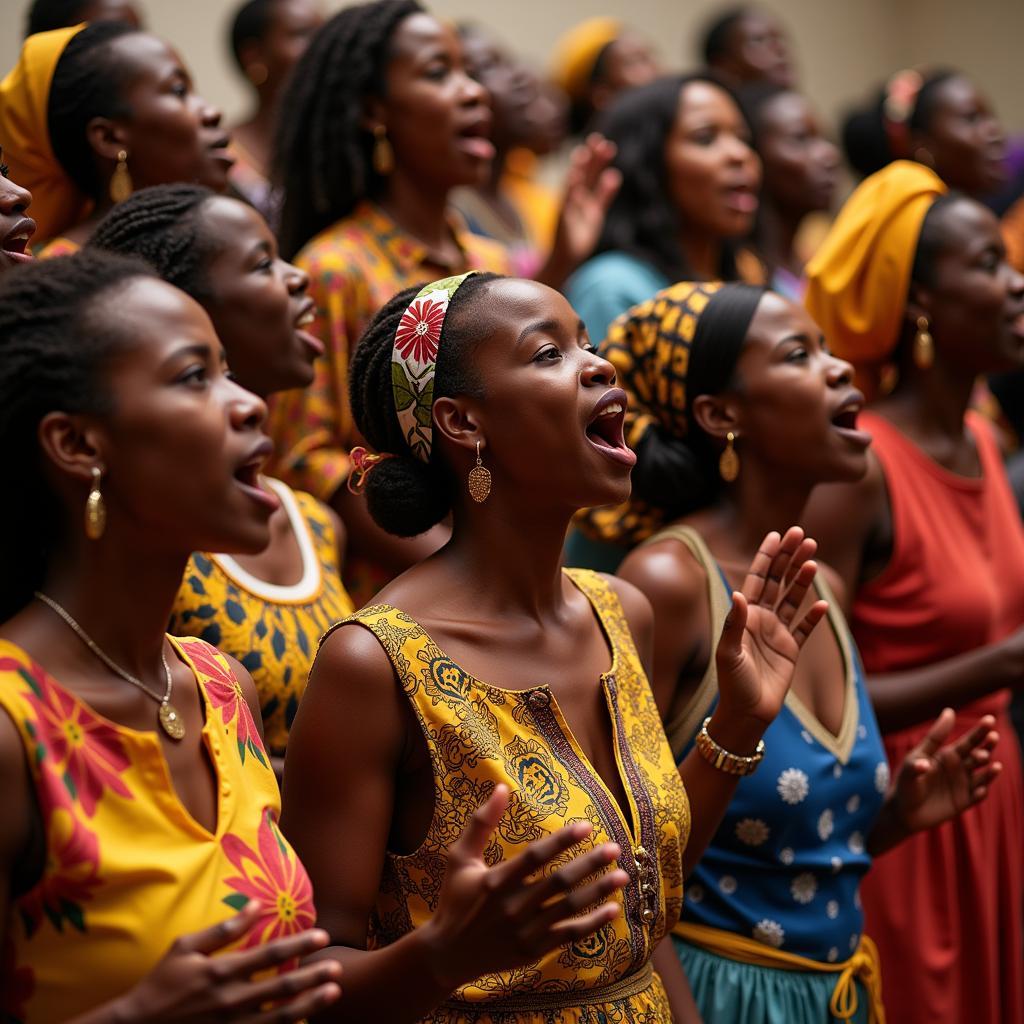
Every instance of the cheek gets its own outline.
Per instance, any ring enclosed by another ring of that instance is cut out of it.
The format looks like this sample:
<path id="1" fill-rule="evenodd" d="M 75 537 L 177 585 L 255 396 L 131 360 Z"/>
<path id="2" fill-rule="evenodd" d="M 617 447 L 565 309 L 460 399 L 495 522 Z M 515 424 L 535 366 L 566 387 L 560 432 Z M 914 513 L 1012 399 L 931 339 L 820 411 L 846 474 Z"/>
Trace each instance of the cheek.
<path id="1" fill-rule="evenodd" d="M 717 204 L 712 188 L 714 161 L 707 150 L 695 152 L 695 146 L 678 147 L 670 157 L 668 167 L 671 193 L 677 207 L 684 212 L 688 220 L 700 222 L 709 219 L 709 204 Z"/>

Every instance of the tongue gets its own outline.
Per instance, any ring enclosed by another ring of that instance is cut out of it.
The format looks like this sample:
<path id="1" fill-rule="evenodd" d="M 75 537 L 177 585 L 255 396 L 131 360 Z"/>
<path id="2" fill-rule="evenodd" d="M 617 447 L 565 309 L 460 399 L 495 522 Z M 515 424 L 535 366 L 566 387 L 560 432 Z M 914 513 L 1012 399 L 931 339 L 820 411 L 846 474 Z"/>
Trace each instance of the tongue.
<path id="1" fill-rule="evenodd" d="M 460 136 L 459 146 L 466 152 L 480 159 L 489 160 L 493 159 L 495 155 L 495 148 L 492 142 L 487 138 L 480 136 Z"/>

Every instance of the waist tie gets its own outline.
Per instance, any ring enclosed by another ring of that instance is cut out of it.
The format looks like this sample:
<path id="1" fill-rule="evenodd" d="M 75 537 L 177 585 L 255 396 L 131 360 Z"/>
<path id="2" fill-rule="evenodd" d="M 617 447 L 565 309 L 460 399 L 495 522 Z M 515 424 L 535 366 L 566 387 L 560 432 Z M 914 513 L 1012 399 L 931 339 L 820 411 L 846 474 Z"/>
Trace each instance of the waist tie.
<path id="1" fill-rule="evenodd" d="M 859 979 L 866 988 L 869 1000 L 869 1024 L 886 1024 L 882 993 L 881 970 L 876 946 L 867 935 L 862 935 L 858 948 L 847 961 L 834 963 L 821 962 L 783 951 L 731 932 L 689 922 L 678 922 L 673 931 L 673 935 L 716 955 L 742 963 L 775 969 L 839 974 L 830 1001 L 830 1013 L 840 1021 L 851 1021 L 858 1008 L 858 998 L 855 980 Z"/>
<path id="2" fill-rule="evenodd" d="M 572 1008 L 611 1002 L 635 996 L 647 990 L 655 977 L 650 961 L 636 973 L 609 985 L 595 988 L 547 993 L 543 992 L 525 993 L 505 999 L 495 1000 L 484 998 L 480 1000 L 467 1000 L 449 999 L 442 1004 L 443 1009 L 481 1013 L 513 1013 L 526 1010 L 551 1010 Z"/>

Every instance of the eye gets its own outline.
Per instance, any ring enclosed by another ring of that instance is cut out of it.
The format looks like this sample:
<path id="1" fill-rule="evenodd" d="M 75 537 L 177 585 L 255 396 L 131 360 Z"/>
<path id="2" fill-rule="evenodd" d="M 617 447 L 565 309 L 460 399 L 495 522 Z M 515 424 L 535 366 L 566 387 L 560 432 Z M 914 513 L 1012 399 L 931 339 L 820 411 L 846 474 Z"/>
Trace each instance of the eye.
<path id="1" fill-rule="evenodd" d="M 268 257 L 264 257 L 255 265 L 254 270 L 258 272 L 266 272 L 273 269 L 273 261 Z"/>
<path id="2" fill-rule="evenodd" d="M 598 354 L 598 347 L 589 341 L 581 346 L 583 352 L 590 354 Z"/>
<path id="3" fill-rule="evenodd" d="M 189 93 L 189 87 L 184 81 L 178 80 L 172 84 L 170 89 L 171 93 L 179 98 L 183 99 L 187 97 Z"/>
<path id="4" fill-rule="evenodd" d="M 555 345 L 551 345 L 544 348 L 536 354 L 532 361 L 535 362 L 552 362 L 560 360 L 563 357 L 561 352 Z"/>
<path id="5" fill-rule="evenodd" d="M 809 355 L 807 348 L 803 346 L 797 346 L 790 350 L 785 357 L 785 362 L 804 362 L 808 359 Z"/>
<path id="6" fill-rule="evenodd" d="M 434 81 L 442 81 L 448 76 L 451 70 L 450 65 L 445 61 L 433 61 L 426 66 L 424 74 L 427 78 Z"/>
<path id="7" fill-rule="evenodd" d="M 691 135 L 691 141 L 698 145 L 707 147 L 713 145 L 717 137 L 717 130 L 713 128 L 708 128 L 696 132 Z"/>
<path id="8" fill-rule="evenodd" d="M 208 382 L 208 377 L 207 368 L 203 365 L 199 364 L 190 367 L 186 370 L 178 377 L 177 382 L 190 387 L 200 388 L 205 387 Z"/>

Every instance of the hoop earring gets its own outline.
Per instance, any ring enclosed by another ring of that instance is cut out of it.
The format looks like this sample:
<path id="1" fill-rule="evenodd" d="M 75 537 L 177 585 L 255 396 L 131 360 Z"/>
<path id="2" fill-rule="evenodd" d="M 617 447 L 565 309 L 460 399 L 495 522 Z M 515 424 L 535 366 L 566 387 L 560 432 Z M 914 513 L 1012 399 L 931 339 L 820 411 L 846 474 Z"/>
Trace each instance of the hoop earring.
<path id="1" fill-rule="evenodd" d="M 387 137 L 384 125 L 378 124 L 373 128 L 374 144 L 372 158 L 373 169 L 378 175 L 387 176 L 394 171 L 394 155 L 392 146 Z"/>
<path id="2" fill-rule="evenodd" d="M 104 533 L 106 522 L 106 511 L 105 504 L 100 487 L 102 474 L 98 467 L 93 466 L 91 471 L 93 477 L 90 492 L 87 499 L 85 513 L 85 531 L 87 538 L 94 541 L 100 539 Z"/>
<path id="3" fill-rule="evenodd" d="M 913 351 L 913 358 L 916 366 L 923 371 L 930 368 L 934 361 L 934 342 L 929 330 L 929 323 L 926 317 L 920 315 L 917 319 L 917 330 L 914 338 Z"/>
<path id="4" fill-rule="evenodd" d="M 119 150 L 117 157 L 117 165 L 109 183 L 109 194 L 112 201 L 116 204 L 125 201 L 133 192 L 133 182 L 127 166 L 128 153 L 124 150 Z"/>
<path id="5" fill-rule="evenodd" d="M 485 502 L 491 491 L 492 481 L 490 472 L 482 463 L 480 452 L 480 443 L 479 439 L 476 444 L 477 451 L 476 456 L 476 465 L 470 472 L 468 476 L 468 488 L 471 498 L 477 503 Z"/>
<path id="6" fill-rule="evenodd" d="M 730 431 L 727 435 L 726 447 L 721 454 L 719 462 L 719 470 L 722 480 L 727 483 L 734 482 L 738 476 L 740 468 L 740 461 L 735 448 L 735 434 Z"/>

